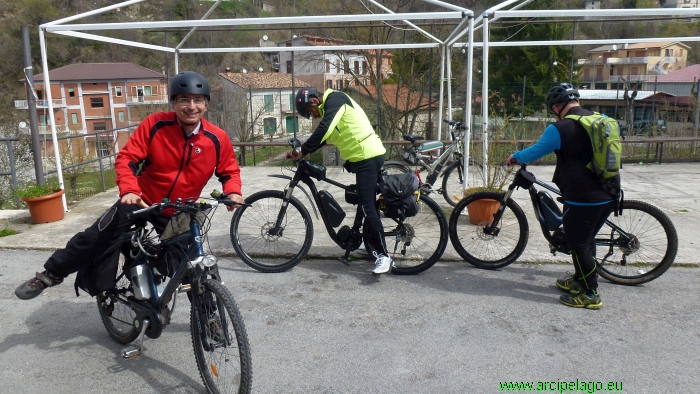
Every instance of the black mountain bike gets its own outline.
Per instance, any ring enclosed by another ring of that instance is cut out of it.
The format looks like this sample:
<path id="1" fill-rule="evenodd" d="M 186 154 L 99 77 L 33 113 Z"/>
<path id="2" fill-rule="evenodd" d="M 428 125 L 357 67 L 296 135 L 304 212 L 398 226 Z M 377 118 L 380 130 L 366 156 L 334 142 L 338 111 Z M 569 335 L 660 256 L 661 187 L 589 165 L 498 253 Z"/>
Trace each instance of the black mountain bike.
<path id="1" fill-rule="evenodd" d="M 344 185 L 325 176 L 326 168 L 303 158 L 294 160 L 295 168 L 293 177 L 279 174 L 269 176 L 290 180 L 285 190 L 266 190 L 255 193 L 244 200 L 247 205 L 236 210 L 231 220 L 230 233 L 232 245 L 241 259 L 251 267 L 263 272 L 283 272 L 297 265 L 308 254 L 313 241 L 313 222 L 308 210 L 293 194 L 298 187 L 307 197 L 318 219 L 317 207 L 329 236 L 346 254 L 339 260 L 347 265 L 350 252 L 358 248 L 364 240 L 367 251 L 371 254 L 377 249 L 368 236 L 367 222 L 361 217 L 356 217 L 352 227 L 344 225 L 337 230 L 345 218 L 345 212 L 329 192 L 317 189 L 314 179 L 328 183 L 344 190 L 346 202 L 354 205 L 358 203 L 355 185 Z M 419 201 L 420 209 L 417 215 L 401 219 L 387 218 L 380 212 L 388 251 L 395 263 L 392 272 L 396 274 L 416 274 L 426 270 L 435 264 L 445 250 L 448 240 L 447 220 L 439 205 L 428 197 L 421 195 Z M 300 146 L 298 139 L 290 139 L 289 144 L 295 148 Z M 305 183 L 311 192 L 310 196 L 300 183 Z"/>
<path id="2" fill-rule="evenodd" d="M 518 204 L 510 198 L 517 186 L 528 190 L 537 220 L 553 254 L 557 252 L 569 254 L 561 222 L 562 213 L 559 207 L 546 191 L 537 191 L 536 184 L 560 196 L 557 189 L 535 178 L 523 163 L 506 193 L 490 192 L 478 192 L 462 199 L 454 209 L 450 217 L 450 239 L 459 255 L 474 266 L 486 269 L 502 268 L 514 262 L 523 252 L 527 244 L 529 232 L 527 218 Z M 622 200 L 622 213 L 618 216 L 611 215 L 595 237 L 596 255 L 599 275 L 614 283 L 632 285 L 648 282 L 660 276 L 671 266 L 677 253 L 678 239 L 676 230 L 670 219 L 658 208 L 648 203 L 635 200 Z M 485 208 L 488 212 L 487 219 L 473 224 L 469 219 L 469 207 L 489 200 L 496 202 L 492 208 Z"/>
<path id="3" fill-rule="evenodd" d="M 136 357 L 142 353 L 144 336 L 155 339 L 171 321 L 178 293 L 187 292 L 190 299 L 190 328 L 196 362 L 204 384 L 210 393 L 250 393 L 252 378 L 252 364 L 247 336 L 242 318 L 231 294 L 221 281 L 215 256 L 204 253 L 205 236 L 210 225 L 210 212 L 219 204 L 235 204 L 219 193 L 218 197 L 209 203 L 203 201 L 165 202 L 135 211 L 131 215 L 144 219 L 123 235 L 121 241 L 110 246 L 101 256 L 102 268 L 111 275 L 112 286 L 107 290 L 97 293 L 97 304 L 103 323 L 109 334 L 117 343 L 126 344 L 138 339 L 137 345 L 126 347 L 121 353 L 126 358 Z M 160 236 L 147 223 L 148 218 L 153 219 L 165 209 L 175 211 Z"/>
<path id="4" fill-rule="evenodd" d="M 441 152 L 445 145 L 440 141 L 422 141 L 424 137 L 406 134 L 402 136 L 404 140 L 411 142 L 411 146 L 405 150 L 403 158 L 409 166 L 398 161 L 386 161 L 384 167 L 388 174 L 405 173 L 414 171 L 421 181 L 422 193 L 429 194 L 433 192 L 440 193 L 449 204 L 454 207 L 463 196 L 464 185 L 463 144 L 464 132 L 467 128 L 459 122 L 450 120 L 443 120 L 448 123 L 452 139 L 452 143 Z M 441 187 L 437 189 L 438 177 L 442 177 Z"/>

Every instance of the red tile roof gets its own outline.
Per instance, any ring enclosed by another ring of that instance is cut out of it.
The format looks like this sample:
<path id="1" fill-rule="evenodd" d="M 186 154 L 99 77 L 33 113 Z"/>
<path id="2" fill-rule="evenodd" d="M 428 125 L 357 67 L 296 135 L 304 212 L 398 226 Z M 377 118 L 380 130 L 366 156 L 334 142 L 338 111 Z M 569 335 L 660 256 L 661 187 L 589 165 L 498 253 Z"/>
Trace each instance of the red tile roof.
<path id="1" fill-rule="evenodd" d="M 49 70 L 49 77 L 51 81 L 78 81 L 93 80 L 108 81 L 130 79 L 164 79 L 167 77 L 159 72 L 157 72 L 133 63 L 77 63 L 51 70 Z M 43 81 L 43 73 L 34 76 L 35 81 Z"/>
<path id="2" fill-rule="evenodd" d="M 236 73 L 226 72 L 224 73 L 218 73 L 221 77 L 241 87 L 246 89 L 250 86 L 257 89 L 267 89 L 292 88 L 292 79 L 290 74 L 282 73 L 262 73 L 258 72 L 242 73 Z M 294 88 L 309 87 L 309 84 L 295 77 L 294 82 Z"/>
<path id="3" fill-rule="evenodd" d="M 690 83 L 695 82 L 700 79 L 700 64 L 687 67 L 681 69 L 658 77 L 658 82 L 662 82 L 667 83 L 671 82 L 682 83 Z"/>
<path id="4" fill-rule="evenodd" d="M 422 94 L 417 91 L 412 91 L 405 87 L 398 88 L 394 83 L 390 85 L 382 85 L 382 100 L 387 104 L 403 112 L 411 110 L 423 110 L 428 108 L 431 104 L 427 94 Z M 373 85 L 369 86 L 354 86 L 347 89 L 355 91 L 362 95 L 368 96 L 376 100 L 377 98 L 377 87 Z M 432 107 L 439 107 L 439 100 L 433 98 L 432 103 Z"/>

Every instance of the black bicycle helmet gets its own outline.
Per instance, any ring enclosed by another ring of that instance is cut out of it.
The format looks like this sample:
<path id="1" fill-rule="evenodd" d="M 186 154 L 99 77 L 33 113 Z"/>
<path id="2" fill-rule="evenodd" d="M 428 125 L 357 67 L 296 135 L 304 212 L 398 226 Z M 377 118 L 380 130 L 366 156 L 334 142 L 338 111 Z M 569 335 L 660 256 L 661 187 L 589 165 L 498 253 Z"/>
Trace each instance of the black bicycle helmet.
<path id="1" fill-rule="evenodd" d="M 547 96 L 546 105 L 549 112 L 556 115 L 553 111 L 553 105 L 566 103 L 570 101 L 578 101 L 580 95 L 577 89 L 568 83 L 562 83 L 553 87 L 552 88 Z"/>
<path id="2" fill-rule="evenodd" d="M 172 102 L 178 94 L 203 94 L 209 102 L 210 99 L 210 89 L 207 80 L 201 75 L 195 72 L 189 71 L 179 72 L 171 81 L 169 96 Z"/>
<path id="3" fill-rule="evenodd" d="M 317 89 L 308 87 L 310 88 L 302 88 L 297 92 L 295 106 L 298 113 L 302 116 L 308 119 L 311 115 L 311 112 L 308 107 L 312 104 L 311 99 L 313 97 L 319 99 Z"/>

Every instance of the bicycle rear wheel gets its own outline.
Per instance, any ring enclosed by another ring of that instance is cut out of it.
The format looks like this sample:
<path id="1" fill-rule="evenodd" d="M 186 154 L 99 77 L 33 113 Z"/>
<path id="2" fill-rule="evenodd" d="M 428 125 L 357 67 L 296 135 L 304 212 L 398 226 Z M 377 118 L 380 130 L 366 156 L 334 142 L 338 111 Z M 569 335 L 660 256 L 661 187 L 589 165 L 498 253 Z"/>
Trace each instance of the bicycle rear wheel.
<path id="1" fill-rule="evenodd" d="M 514 262 L 523 252 L 528 242 L 529 230 L 527 219 L 519 205 L 511 199 L 507 200 L 501 217 L 495 232 L 491 235 L 484 232 L 485 227 L 490 223 L 498 206 L 491 208 L 484 208 L 490 219 L 477 219 L 477 223 L 473 223 L 480 209 L 476 207 L 482 203 L 487 204 L 500 201 L 503 197 L 503 193 L 491 192 L 479 192 L 462 199 L 453 210 L 449 222 L 449 230 L 451 243 L 459 255 L 470 264 L 483 269 L 495 269 L 502 268 Z"/>
<path id="2" fill-rule="evenodd" d="M 616 217 L 611 215 L 596 236 L 596 255 L 599 265 L 599 275 L 614 283 L 629 285 L 634 285 L 648 282 L 659 277 L 670 267 L 676 257 L 678 245 L 678 237 L 675 227 L 669 218 L 658 208 L 645 202 L 634 200 L 624 200 L 623 211 L 622 215 Z"/>
<path id="3" fill-rule="evenodd" d="M 448 241 L 448 230 L 446 218 L 439 205 L 429 197 L 421 195 L 420 200 L 420 209 L 417 215 L 401 220 L 392 219 L 380 216 L 384 229 L 384 235 L 388 251 L 394 262 L 392 273 L 402 275 L 408 275 L 417 274 L 426 270 L 433 266 L 443 254 Z M 370 254 L 377 249 L 372 243 L 368 236 L 369 232 L 368 224 L 365 220 L 363 231 L 365 244 Z"/>
<path id="4" fill-rule="evenodd" d="M 191 333 L 196 361 L 203 382 L 210 393 L 250 393 L 252 381 L 252 364 L 247 335 L 241 315 L 230 292 L 219 282 L 213 279 L 205 279 L 200 283 L 204 291 L 200 296 L 202 300 L 210 299 L 215 308 L 202 305 L 203 310 L 199 314 L 193 301 L 191 309 Z"/>
<path id="5" fill-rule="evenodd" d="M 133 295 L 131 284 L 126 275 L 119 277 L 124 268 L 125 258 L 123 254 L 116 250 L 115 253 L 119 253 L 119 260 L 117 270 L 117 276 L 119 279 L 114 288 L 97 294 L 96 299 L 99 312 L 103 323 L 109 335 L 117 342 L 121 344 L 126 344 L 135 340 L 139 336 L 139 331 L 134 327 L 135 313 L 127 301 L 127 297 Z"/>
<path id="6" fill-rule="evenodd" d="M 461 161 L 459 160 L 449 164 L 449 165 L 445 170 L 443 175 L 442 192 L 444 198 L 453 208 L 464 196 L 464 167 Z"/>
<path id="7" fill-rule="evenodd" d="M 411 171 L 409 167 L 397 161 L 386 161 L 383 166 L 385 171 L 387 175 L 400 174 L 407 173 Z"/>
<path id="8" fill-rule="evenodd" d="M 235 211 L 231 221 L 230 236 L 233 248 L 241 259 L 249 266 L 262 272 L 272 273 L 286 271 L 298 264 L 308 252 L 313 240 L 313 224 L 308 211 L 299 200 L 292 196 L 286 205 L 283 191 L 267 190 L 253 194 L 244 201 L 251 206 L 240 207 Z M 279 228 L 275 228 L 275 224 L 284 205 L 285 211 Z"/>

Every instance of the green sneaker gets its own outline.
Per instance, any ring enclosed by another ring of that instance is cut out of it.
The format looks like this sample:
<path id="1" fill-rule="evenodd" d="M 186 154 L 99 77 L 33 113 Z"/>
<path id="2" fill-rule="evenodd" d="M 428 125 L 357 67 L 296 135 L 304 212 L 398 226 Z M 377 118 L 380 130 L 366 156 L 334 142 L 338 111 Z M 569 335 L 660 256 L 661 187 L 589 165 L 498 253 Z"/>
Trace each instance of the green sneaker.
<path id="1" fill-rule="evenodd" d="M 591 299 L 590 297 L 584 293 L 578 295 L 568 294 L 562 295 L 559 300 L 563 304 L 571 307 L 592 309 L 596 310 L 602 308 L 602 302 L 600 298 L 600 295 L 596 292 Z"/>
<path id="2" fill-rule="evenodd" d="M 561 289 L 571 294 L 576 295 L 584 293 L 582 286 L 575 282 L 573 278 L 573 274 L 568 274 L 567 272 L 567 277 L 556 280 L 556 286 Z"/>

